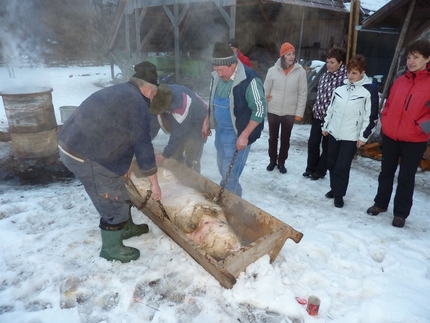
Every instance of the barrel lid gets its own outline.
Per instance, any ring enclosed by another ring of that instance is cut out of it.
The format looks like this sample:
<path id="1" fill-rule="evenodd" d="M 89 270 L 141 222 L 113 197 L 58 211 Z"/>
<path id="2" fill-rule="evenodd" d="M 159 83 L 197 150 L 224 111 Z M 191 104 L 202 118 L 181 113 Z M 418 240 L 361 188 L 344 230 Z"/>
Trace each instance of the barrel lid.
<path id="1" fill-rule="evenodd" d="M 51 92 L 53 91 L 53 89 L 49 87 L 17 87 L 19 88 L 14 88 L 2 90 L 0 92 L 0 96 L 22 95 L 34 94 L 38 94 L 42 93 Z"/>

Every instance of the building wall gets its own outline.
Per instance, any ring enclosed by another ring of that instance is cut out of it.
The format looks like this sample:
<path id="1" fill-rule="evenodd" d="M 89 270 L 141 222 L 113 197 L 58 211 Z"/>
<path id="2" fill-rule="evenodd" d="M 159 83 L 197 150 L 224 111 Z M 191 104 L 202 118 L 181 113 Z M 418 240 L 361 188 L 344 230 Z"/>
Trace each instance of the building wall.
<path id="1" fill-rule="evenodd" d="M 272 66 L 275 61 L 279 56 L 277 41 L 281 44 L 285 42 L 290 42 L 296 49 L 297 58 L 305 61 L 316 60 L 321 60 L 325 61 L 325 56 L 328 50 L 333 46 L 338 46 L 346 48 L 346 38 L 349 15 L 345 13 L 341 13 L 333 11 L 275 3 L 270 4 L 266 3 L 264 7 L 266 14 L 270 21 L 277 38 L 276 40 L 261 11 L 258 6 L 240 7 L 237 10 L 236 21 L 236 39 L 239 41 L 240 49 L 254 60 L 258 60 L 259 71 L 262 75 L 268 67 Z M 302 17 L 304 17 L 302 31 Z M 254 55 L 257 50 L 258 54 Z"/>

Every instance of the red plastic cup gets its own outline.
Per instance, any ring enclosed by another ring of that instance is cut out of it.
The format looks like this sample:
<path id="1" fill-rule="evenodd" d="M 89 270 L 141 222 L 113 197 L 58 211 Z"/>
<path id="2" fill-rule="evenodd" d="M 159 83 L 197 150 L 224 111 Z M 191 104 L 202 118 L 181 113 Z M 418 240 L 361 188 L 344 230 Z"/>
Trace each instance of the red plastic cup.
<path id="1" fill-rule="evenodd" d="M 310 316 L 317 316 L 318 314 L 319 309 L 321 300 L 316 296 L 312 295 L 310 297 L 309 295 L 307 306 L 307 311 Z"/>

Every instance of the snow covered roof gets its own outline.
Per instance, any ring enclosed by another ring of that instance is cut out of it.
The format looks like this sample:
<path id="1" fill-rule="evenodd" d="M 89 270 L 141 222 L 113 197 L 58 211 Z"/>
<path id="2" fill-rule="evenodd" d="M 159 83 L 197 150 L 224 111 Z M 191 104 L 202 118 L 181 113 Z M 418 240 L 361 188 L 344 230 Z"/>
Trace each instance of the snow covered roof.
<path id="1" fill-rule="evenodd" d="M 400 28 L 403 24 L 410 5 L 410 0 L 391 0 L 374 14 L 367 18 L 363 22 L 363 27 L 366 28 L 382 27 L 389 28 Z M 417 0 L 415 3 L 411 18 L 410 17 L 411 24 L 410 22 L 409 32 L 411 40 L 415 38 L 430 27 L 430 23 L 429 19 L 430 15 L 430 2 L 427 0 Z"/>
<path id="2" fill-rule="evenodd" d="M 349 12 L 345 8 L 342 0 L 317 0 L 313 1 L 305 0 L 265 0 L 262 2 L 275 2 L 279 3 L 295 5 L 305 7 L 317 8 L 322 9 L 335 11 L 342 12 Z"/>
<path id="3" fill-rule="evenodd" d="M 392 0 L 360 0 L 360 4 L 361 8 L 366 14 L 367 15 L 371 15 L 377 11 L 385 5 L 391 1 Z M 350 6 L 350 1 L 346 2 L 344 2 L 345 7 L 349 12 Z"/>

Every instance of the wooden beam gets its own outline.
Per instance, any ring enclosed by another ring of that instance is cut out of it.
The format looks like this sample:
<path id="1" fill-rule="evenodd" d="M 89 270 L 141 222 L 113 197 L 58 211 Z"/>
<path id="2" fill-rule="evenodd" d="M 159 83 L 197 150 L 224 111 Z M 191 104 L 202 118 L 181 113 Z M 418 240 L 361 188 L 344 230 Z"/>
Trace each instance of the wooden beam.
<path id="1" fill-rule="evenodd" d="M 215 4 L 218 8 L 221 14 L 230 28 L 231 28 L 231 20 L 229 15 L 226 11 L 219 3 L 215 2 Z"/>
<path id="2" fill-rule="evenodd" d="M 305 8 L 300 8 L 301 14 L 301 20 L 300 31 L 299 42 L 298 51 L 296 57 L 299 62 L 300 62 L 301 53 L 302 43 L 303 36 L 304 22 L 305 12 Z"/>
<path id="3" fill-rule="evenodd" d="M 118 8 L 116 14 L 113 25 L 112 26 L 110 36 L 107 38 L 109 39 L 107 47 L 106 46 L 107 51 L 111 50 L 114 44 L 119 30 L 121 25 L 122 25 L 122 21 L 124 17 L 124 10 L 125 4 L 127 0 L 121 0 L 119 4 L 118 3 Z"/>
<path id="4" fill-rule="evenodd" d="M 258 0 L 258 2 L 259 8 L 269 29 L 270 33 L 272 36 L 274 40 L 277 47 L 277 48 L 278 53 L 281 47 L 281 43 L 277 36 L 277 35 L 273 26 L 270 19 L 269 18 L 263 5 L 262 0 Z"/>
<path id="5" fill-rule="evenodd" d="M 235 34 L 236 16 L 236 7 L 235 5 L 230 7 L 230 38 L 234 38 L 236 37 Z"/>
<path id="6" fill-rule="evenodd" d="M 189 4 L 184 5 L 180 13 L 178 4 L 174 4 L 174 10 L 173 15 L 168 6 L 163 6 L 164 9 L 172 24 L 174 28 L 174 40 L 175 62 L 175 80 L 177 83 L 180 78 L 180 52 L 179 39 L 180 33 L 179 26 L 186 14 L 189 8 Z"/>
<path id="7" fill-rule="evenodd" d="M 141 12 L 139 18 L 139 25 L 141 25 L 146 14 L 148 9 L 148 7 L 144 7 Z"/>
<path id="8" fill-rule="evenodd" d="M 125 25 L 126 43 L 126 48 L 127 52 L 131 54 L 130 36 L 130 22 L 129 15 L 125 15 Z M 129 57 L 130 59 L 130 56 Z"/>
<path id="9" fill-rule="evenodd" d="M 392 60 L 389 72 L 385 83 L 383 92 L 381 97 L 380 102 L 379 110 L 381 111 L 383 107 L 385 102 L 384 102 L 392 83 L 395 70 L 397 66 L 397 62 L 400 54 L 400 51 L 403 47 L 406 34 L 410 24 L 411 17 L 415 7 L 416 0 L 411 0 L 408 11 L 405 18 L 401 31 L 396 47 L 393 59 Z"/>
<path id="10" fill-rule="evenodd" d="M 151 27 L 151 28 L 145 36 L 141 43 L 140 50 L 141 52 L 147 42 L 151 39 L 158 27 L 162 19 L 161 16 L 157 16 L 157 20 L 155 22 Z"/>
<path id="11" fill-rule="evenodd" d="M 426 30 L 430 28 L 430 24 L 429 21 L 419 20 L 417 21 L 412 21 L 406 37 L 405 38 L 405 42 L 408 43 L 415 40 L 421 36 Z"/>
<path id="12" fill-rule="evenodd" d="M 352 48 L 351 56 L 355 55 L 356 53 L 357 43 L 358 35 L 358 31 L 356 28 L 359 22 L 360 6 L 361 8 L 360 1 L 361 0 L 355 0 L 354 12 L 353 17 L 353 25 Z"/>
<path id="13" fill-rule="evenodd" d="M 354 35 L 355 23 L 354 25 L 355 19 L 355 14 L 357 5 L 356 0 L 351 0 L 350 7 L 349 24 L 348 28 L 348 32 L 347 51 L 346 61 L 347 63 L 353 54 L 354 56 Z M 359 7 L 358 10 L 359 12 Z"/>
<path id="14" fill-rule="evenodd" d="M 139 8 L 136 8 L 134 12 L 135 14 L 135 37 L 136 49 L 136 53 L 137 55 L 140 51 L 139 52 L 140 44 L 140 32 L 139 13 Z M 138 60 L 141 61 L 141 55 L 139 55 Z"/>

